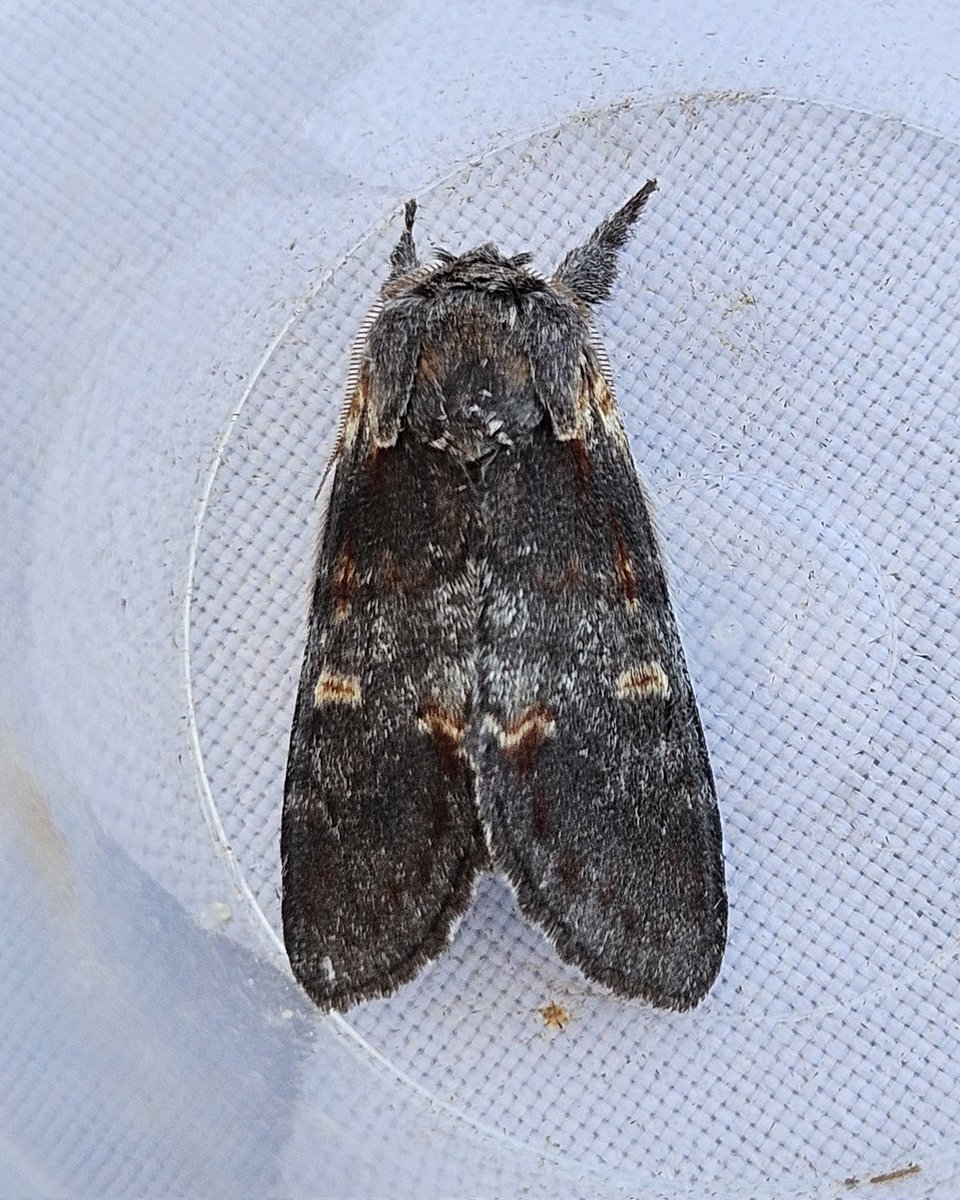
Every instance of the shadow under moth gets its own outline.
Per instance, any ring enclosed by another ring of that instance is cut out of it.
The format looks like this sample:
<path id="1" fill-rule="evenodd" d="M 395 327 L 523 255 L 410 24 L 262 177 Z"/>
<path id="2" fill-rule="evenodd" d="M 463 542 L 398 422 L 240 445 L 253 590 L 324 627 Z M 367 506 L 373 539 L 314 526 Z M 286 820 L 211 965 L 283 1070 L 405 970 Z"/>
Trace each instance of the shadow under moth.
<path id="1" fill-rule="evenodd" d="M 506 257 L 490 244 L 422 266 L 414 248 L 412 200 L 381 296 L 358 340 L 341 432 L 325 488 L 326 506 L 289 753 L 282 826 L 283 924 L 287 952 L 297 979 L 322 1009 L 339 1009 L 392 992 L 444 950 L 483 870 L 500 871 L 512 884 L 521 910 L 584 975 L 617 993 L 679 1011 L 699 1002 L 718 974 L 725 943 L 727 910 L 720 823 L 710 765 L 645 494 L 636 473 L 603 350 L 592 328 L 591 306 L 608 298 L 628 232 L 657 184 L 651 181 L 564 259 L 549 281 L 528 270 L 529 253 Z"/>

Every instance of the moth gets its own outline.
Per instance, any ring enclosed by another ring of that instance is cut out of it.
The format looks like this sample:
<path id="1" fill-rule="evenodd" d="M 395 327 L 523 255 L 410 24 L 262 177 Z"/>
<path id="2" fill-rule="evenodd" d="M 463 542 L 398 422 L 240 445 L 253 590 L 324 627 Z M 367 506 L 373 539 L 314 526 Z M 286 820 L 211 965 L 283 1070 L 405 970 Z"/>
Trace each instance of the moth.
<path id="1" fill-rule="evenodd" d="M 561 263 L 549 280 L 529 270 L 531 254 L 504 255 L 490 243 L 422 265 L 412 236 L 416 204 L 411 200 L 379 300 L 358 340 L 341 432 L 332 462 L 286 775 L 281 845 L 284 941 L 295 976 L 321 1009 L 339 1009 L 392 992 L 445 949 L 483 871 L 505 874 L 526 917 L 547 934 L 560 957 L 615 993 L 679 1011 L 697 1004 L 715 980 L 725 947 L 727 913 L 721 829 L 710 764 L 645 493 L 636 472 L 591 309 L 610 295 L 620 250 L 657 183 L 651 180 Z"/>

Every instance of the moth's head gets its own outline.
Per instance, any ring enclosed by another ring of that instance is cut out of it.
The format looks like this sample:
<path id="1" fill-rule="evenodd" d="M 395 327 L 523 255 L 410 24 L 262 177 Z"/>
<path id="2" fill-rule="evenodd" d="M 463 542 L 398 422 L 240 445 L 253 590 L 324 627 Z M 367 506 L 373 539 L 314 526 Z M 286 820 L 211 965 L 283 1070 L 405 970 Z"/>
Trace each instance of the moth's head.
<path id="1" fill-rule="evenodd" d="M 523 296 L 548 291 L 550 286 L 544 278 L 528 269 L 533 254 L 522 253 L 511 256 L 504 255 L 493 243 L 485 243 L 461 255 L 437 248 L 434 263 L 419 265 L 401 276 L 392 276 L 384 290 L 385 297 L 407 296 L 428 299 L 451 293 L 477 292 L 488 296 L 497 295 L 516 300 Z"/>

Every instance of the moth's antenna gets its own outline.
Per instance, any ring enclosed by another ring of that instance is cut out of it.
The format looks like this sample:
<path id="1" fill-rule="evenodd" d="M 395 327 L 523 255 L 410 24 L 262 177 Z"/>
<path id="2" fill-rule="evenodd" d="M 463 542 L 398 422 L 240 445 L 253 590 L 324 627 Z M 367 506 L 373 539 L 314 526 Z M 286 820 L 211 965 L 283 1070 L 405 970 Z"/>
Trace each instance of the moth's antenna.
<path id="1" fill-rule="evenodd" d="M 387 280 L 391 281 L 400 277 L 419 266 L 415 245 L 412 232 L 417 208 L 417 203 L 415 199 L 411 199 L 406 202 L 404 210 L 404 217 L 405 229 L 390 256 L 391 271 Z"/>
<path id="2" fill-rule="evenodd" d="M 584 244 L 569 252 L 563 259 L 553 277 L 553 281 L 562 284 L 583 301 L 592 304 L 609 298 L 617 272 L 617 257 L 648 198 L 657 188 L 657 180 L 649 180 L 624 206 L 601 224 Z"/>

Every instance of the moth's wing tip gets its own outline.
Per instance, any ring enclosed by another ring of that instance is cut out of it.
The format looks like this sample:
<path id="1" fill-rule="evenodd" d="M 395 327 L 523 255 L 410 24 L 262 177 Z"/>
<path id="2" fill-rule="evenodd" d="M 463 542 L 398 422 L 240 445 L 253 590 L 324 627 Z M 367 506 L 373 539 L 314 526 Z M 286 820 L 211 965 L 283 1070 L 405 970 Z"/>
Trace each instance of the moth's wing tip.
<path id="1" fill-rule="evenodd" d="M 638 938 L 635 955 L 623 954 L 615 967 L 604 964 L 592 947 L 605 945 L 607 929 L 598 925 L 589 945 L 585 945 L 582 931 L 574 933 L 532 892 L 524 879 L 508 877 L 523 915 L 544 934 L 562 960 L 577 968 L 584 977 L 624 999 L 643 1001 L 659 1009 L 676 1012 L 688 1011 L 699 1005 L 713 987 L 720 973 L 727 943 L 727 904 L 725 887 L 721 893 L 712 918 L 698 923 L 688 932 L 683 949 L 664 953 L 658 962 L 652 961 L 645 941 Z"/>
<path id="2" fill-rule="evenodd" d="M 360 984 L 332 990 L 326 984 L 326 979 L 318 977 L 315 972 L 302 970 L 290 962 L 298 983 L 319 1011 L 327 1015 L 342 1014 L 363 1003 L 387 998 L 411 980 L 434 960 L 436 955 L 425 953 L 407 960 L 402 969 L 397 969 Z"/>
<path id="3" fill-rule="evenodd" d="M 329 1014 L 346 1012 L 360 1004 L 388 997 L 410 982 L 438 957 L 450 942 L 448 935 L 440 946 L 420 949 L 398 964 L 373 977 L 358 983 L 351 983 L 339 988 L 331 987 L 326 976 L 314 968 L 307 969 L 289 956 L 295 979 L 320 1011 Z M 463 912 L 454 913 L 448 927 L 450 936 Z"/>
<path id="4" fill-rule="evenodd" d="M 581 954 L 568 956 L 558 944 L 558 953 L 578 968 L 585 977 L 609 989 L 614 995 L 631 1000 L 639 1000 L 664 1011 L 679 1012 L 690 1011 L 701 1003 L 713 987 L 719 975 L 726 943 L 705 947 L 701 958 L 687 965 L 686 980 L 679 986 L 651 971 L 645 960 L 633 974 L 628 963 L 614 971 L 600 965 L 594 960 Z M 674 978 L 677 972 L 674 968 L 668 974 Z"/>
<path id="5" fill-rule="evenodd" d="M 296 980 L 317 1007 L 324 1013 L 344 1013 L 359 1004 L 388 997 L 411 981 L 442 954 L 451 943 L 460 922 L 472 902 L 479 876 L 489 865 L 485 842 L 479 837 L 447 897 L 445 904 L 422 940 L 398 960 L 381 970 L 357 980 L 362 973 L 355 958 L 353 963 L 335 965 L 310 944 L 299 940 L 285 928 L 284 937 L 288 960 Z"/>

